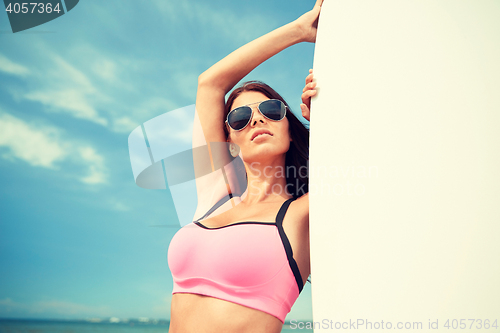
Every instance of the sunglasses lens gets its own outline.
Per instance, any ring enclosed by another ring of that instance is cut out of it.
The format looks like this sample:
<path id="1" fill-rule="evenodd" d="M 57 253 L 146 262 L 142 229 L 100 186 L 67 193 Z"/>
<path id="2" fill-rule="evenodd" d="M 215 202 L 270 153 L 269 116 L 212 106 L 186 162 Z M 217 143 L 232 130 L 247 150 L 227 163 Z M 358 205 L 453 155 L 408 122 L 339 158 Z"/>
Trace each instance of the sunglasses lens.
<path id="1" fill-rule="evenodd" d="M 285 107 L 284 103 L 278 100 L 269 100 L 262 102 L 259 106 L 259 108 L 264 115 L 270 119 L 273 120 L 277 121 L 282 120 L 285 115 L 286 110 Z"/>
<path id="2" fill-rule="evenodd" d="M 246 126 L 250 119 L 252 113 L 252 109 L 250 107 L 246 106 L 242 106 L 231 111 L 228 115 L 227 119 L 229 126 L 235 130 L 240 130 L 244 128 Z"/>

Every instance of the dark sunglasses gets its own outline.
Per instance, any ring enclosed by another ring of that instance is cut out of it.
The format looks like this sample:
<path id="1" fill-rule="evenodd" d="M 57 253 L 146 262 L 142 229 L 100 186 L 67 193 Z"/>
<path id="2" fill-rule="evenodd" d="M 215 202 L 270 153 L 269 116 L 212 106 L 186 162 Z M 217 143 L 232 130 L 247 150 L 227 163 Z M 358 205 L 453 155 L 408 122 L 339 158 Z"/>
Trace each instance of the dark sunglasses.
<path id="1" fill-rule="evenodd" d="M 281 121 L 285 117 L 287 108 L 283 102 L 279 100 L 275 99 L 271 99 L 260 102 L 253 103 L 233 109 L 228 113 L 226 121 L 230 128 L 236 131 L 240 131 L 244 129 L 249 123 L 253 112 L 252 108 L 248 106 L 259 103 L 258 108 L 259 112 L 266 118 L 275 121 Z"/>

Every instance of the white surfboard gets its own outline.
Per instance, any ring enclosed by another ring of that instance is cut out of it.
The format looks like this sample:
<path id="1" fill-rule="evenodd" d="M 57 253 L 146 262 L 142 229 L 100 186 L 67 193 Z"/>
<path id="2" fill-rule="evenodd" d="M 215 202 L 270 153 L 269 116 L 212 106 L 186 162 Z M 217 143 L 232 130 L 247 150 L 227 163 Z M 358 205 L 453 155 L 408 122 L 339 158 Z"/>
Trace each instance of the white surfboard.
<path id="1" fill-rule="evenodd" d="M 348 0 L 326 0 L 321 11 L 314 61 L 314 71 L 319 95 L 312 100 L 310 132 L 310 218 L 313 316 L 317 332 L 329 329 L 355 329 L 359 331 L 384 329 L 499 332 L 500 325 L 500 2 L 493 0 Z"/>

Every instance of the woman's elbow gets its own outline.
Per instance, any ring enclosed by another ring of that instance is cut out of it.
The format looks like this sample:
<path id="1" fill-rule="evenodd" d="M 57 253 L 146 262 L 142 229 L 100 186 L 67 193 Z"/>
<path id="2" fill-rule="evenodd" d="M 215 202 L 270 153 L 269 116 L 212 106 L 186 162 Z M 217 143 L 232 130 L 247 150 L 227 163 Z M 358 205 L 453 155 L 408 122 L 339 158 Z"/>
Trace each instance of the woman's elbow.
<path id="1" fill-rule="evenodd" d="M 198 91 L 202 90 L 206 92 L 211 92 L 209 93 L 213 95 L 216 94 L 220 94 L 225 95 L 227 92 L 224 83 L 219 77 L 215 76 L 208 72 L 204 72 L 198 76 Z"/>
<path id="2" fill-rule="evenodd" d="M 198 76 L 198 86 L 204 86 L 208 85 L 210 81 L 210 77 L 208 73 L 206 71 L 204 72 Z"/>

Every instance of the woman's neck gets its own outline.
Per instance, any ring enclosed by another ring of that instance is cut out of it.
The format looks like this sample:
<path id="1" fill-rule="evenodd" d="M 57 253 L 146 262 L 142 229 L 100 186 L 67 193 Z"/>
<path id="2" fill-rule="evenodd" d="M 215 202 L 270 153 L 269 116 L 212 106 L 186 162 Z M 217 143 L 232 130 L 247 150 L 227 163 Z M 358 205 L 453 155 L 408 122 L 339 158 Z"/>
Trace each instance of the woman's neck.
<path id="1" fill-rule="evenodd" d="M 247 194 L 244 200 L 246 203 L 251 204 L 268 201 L 275 201 L 278 197 L 287 199 L 292 196 L 290 192 L 287 188 L 287 173 L 292 172 L 291 167 L 287 168 L 285 165 L 285 154 L 284 154 L 278 158 L 267 161 L 266 163 L 260 162 L 245 163 L 248 183 L 247 188 Z"/>

